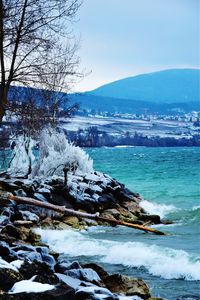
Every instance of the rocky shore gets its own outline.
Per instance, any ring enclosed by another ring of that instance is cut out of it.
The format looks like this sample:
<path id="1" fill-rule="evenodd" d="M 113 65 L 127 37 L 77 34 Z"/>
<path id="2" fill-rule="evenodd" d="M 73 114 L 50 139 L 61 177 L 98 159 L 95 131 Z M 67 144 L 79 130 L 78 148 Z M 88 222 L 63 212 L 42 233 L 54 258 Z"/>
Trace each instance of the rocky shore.
<path id="1" fill-rule="evenodd" d="M 80 266 L 79 262 L 68 259 L 61 254 L 53 252 L 48 245 L 42 243 L 40 236 L 33 230 L 38 227 L 65 230 L 80 230 L 89 226 L 102 225 L 93 220 L 85 219 L 79 219 L 78 217 L 62 215 L 39 207 L 22 204 L 18 205 L 13 201 L 7 201 L 0 195 L 0 299 L 21 299 L 37 299 L 77 299 L 117 299 L 136 299 L 159 299 L 152 298 L 148 287 L 142 279 L 128 277 L 117 274 L 108 274 L 101 266 L 91 263 Z M 149 215 L 139 205 L 141 198 L 139 194 L 131 192 L 126 187 L 107 175 L 97 172 L 82 174 L 69 172 L 65 181 L 62 177 L 54 176 L 44 179 L 37 177 L 33 179 L 13 178 L 7 175 L 0 176 L 0 192 L 9 192 L 17 196 L 30 197 L 43 202 L 64 206 L 78 211 L 91 213 L 99 212 L 100 216 L 115 220 L 121 220 L 135 224 L 157 224 L 161 222 L 160 217 L 156 215 Z"/>

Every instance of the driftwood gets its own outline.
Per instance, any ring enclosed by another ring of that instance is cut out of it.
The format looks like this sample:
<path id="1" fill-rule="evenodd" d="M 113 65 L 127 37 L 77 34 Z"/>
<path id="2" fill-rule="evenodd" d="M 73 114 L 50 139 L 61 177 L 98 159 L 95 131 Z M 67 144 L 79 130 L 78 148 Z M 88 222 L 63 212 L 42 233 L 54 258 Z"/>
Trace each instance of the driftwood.
<path id="1" fill-rule="evenodd" d="M 147 232 L 150 232 L 159 235 L 165 235 L 165 233 L 161 231 L 142 225 L 134 224 L 118 220 L 114 220 L 102 217 L 99 216 L 99 213 L 93 214 L 86 213 L 69 209 L 64 206 L 60 206 L 51 204 L 36 200 L 32 198 L 15 196 L 10 193 L 4 193 L 0 192 L 0 199 L 5 200 L 13 200 L 18 203 L 32 205 L 48 209 L 53 210 L 59 213 L 71 216 L 75 216 L 79 218 L 84 218 L 91 219 L 102 222 L 106 222 L 112 225 L 120 225 L 129 227 L 133 228 Z"/>

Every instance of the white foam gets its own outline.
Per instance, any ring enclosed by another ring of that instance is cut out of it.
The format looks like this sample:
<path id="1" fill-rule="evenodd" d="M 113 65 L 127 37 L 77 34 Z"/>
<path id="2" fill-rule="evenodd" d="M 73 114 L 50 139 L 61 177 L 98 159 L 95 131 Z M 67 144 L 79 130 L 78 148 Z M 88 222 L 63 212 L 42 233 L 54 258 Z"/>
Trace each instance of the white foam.
<path id="1" fill-rule="evenodd" d="M 149 273 L 168 279 L 200 280 L 200 262 L 194 257 L 190 256 L 187 252 L 180 250 L 176 250 L 169 248 L 152 245 L 148 245 L 144 243 L 134 242 L 121 242 L 105 240 L 95 239 L 89 236 L 86 232 L 82 233 L 69 230 L 60 231 L 46 230 L 37 230 L 41 234 L 43 242 L 47 242 L 56 251 L 62 252 L 72 257 L 79 256 L 98 256 L 101 262 L 112 264 L 121 264 L 125 266 L 140 267 L 145 267 Z"/>
<path id="2" fill-rule="evenodd" d="M 173 205 L 158 204 L 156 203 L 150 202 L 146 200 L 142 200 L 139 205 L 147 212 L 151 214 L 155 214 L 161 216 L 159 217 L 163 218 L 168 214 L 171 212 L 175 211 L 178 209 Z"/>
<path id="3" fill-rule="evenodd" d="M 198 206 L 193 206 L 192 209 L 194 211 L 200 209 L 200 205 L 196 205 Z"/>

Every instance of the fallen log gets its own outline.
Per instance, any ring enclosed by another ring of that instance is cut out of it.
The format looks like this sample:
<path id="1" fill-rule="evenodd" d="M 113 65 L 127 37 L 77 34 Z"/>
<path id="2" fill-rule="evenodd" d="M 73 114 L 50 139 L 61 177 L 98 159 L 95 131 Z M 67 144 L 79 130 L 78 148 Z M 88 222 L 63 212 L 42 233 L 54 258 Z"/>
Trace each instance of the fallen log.
<path id="1" fill-rule="evenodd" d="M 16 202 L 16 203 L 32 205 L 48 209 L 53 210 L 59 213 L 71 216 L 75 216 L 79 218 L 84 218 L 91 219 L 102 222 L 106 222 L 112 225 L 120 225 L 129 227 L 133 228 L 147 232 L 150 232 L 159 235 L 166 235 L 164 232 L 157 230 L 153 228 L 147 227 L 143 225 L 133 224 L 126 222 L 118 220 L 114 220 L 102 217 L 99 216 L 99 213 L 91 214 L 73 210 L 74 209 L 69 209 L 64 206 L 60 206 L 49 203 L 47 203 L 27 197 L 23 197 L 15 196 L 13 194 L 5 192 L 0 192 L 0 200 L 12 200 Z"/>

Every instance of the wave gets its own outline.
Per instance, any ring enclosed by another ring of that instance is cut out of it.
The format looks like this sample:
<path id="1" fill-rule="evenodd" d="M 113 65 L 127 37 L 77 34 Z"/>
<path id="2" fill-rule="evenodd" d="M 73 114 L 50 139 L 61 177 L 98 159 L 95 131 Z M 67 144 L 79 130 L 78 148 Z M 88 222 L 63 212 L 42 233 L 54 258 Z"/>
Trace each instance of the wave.
<path id="1" fill-rule="evenodd" d="M 88 233 L 71 231 L 71 230 L 58 231 L 54 230 L 47 230 L 37 229 L 37 233 L 41 235 L 43 241 L 49 244 L 52 249 L 61 253 L 67 254 L 69 256 L 74 257 L 79 256 L 98 257 L 98 260 L 104 263 L 114 264 L 116 265 L 120 264 L 125 266 L 138 268 L 143 267 L 151 274 L 155 276 L 159 276 L 166 279 L 200 280 L 200 261 L 197 257 L 193 257 L 183 250 L 175 250 L 171 248 L 161 247 L 162 246 L 149 245 L 139 242 L 123 242 L 95 239 L 90 237 Z"/>
<path id="2" fill-rule="evenodd" d="M 150 202 L 146 200 L 142 200 L 140 203 L 140 206 L 147 212 L 151 214 L 156 214 L 163 218 L 168 214 L 177 210 L 177 208 L 173 205 L 158 204 L 156 203 Z"/>

